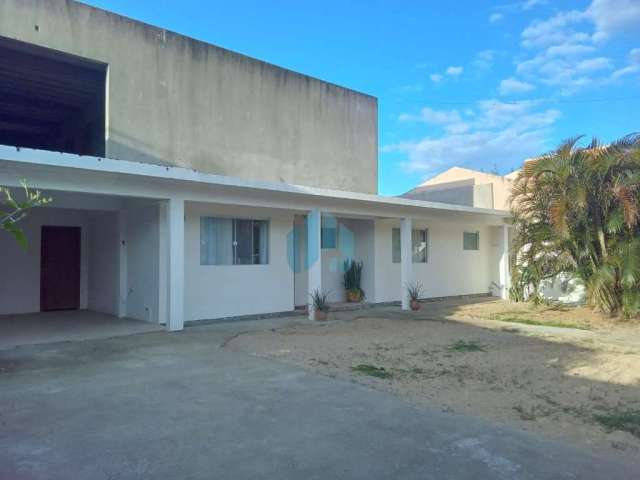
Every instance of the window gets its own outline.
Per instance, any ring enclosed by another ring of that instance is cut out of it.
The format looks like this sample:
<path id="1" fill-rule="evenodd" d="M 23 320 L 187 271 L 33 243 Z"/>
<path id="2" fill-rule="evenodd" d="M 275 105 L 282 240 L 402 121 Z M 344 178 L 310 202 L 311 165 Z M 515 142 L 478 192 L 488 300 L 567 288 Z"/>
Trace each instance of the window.
<path id="1" fill-rule="evenodd" d="M 333 249 L 337 248 L 337 240 L 338 230 L 337 219 L 333 217 L 322 217 L 321 226 L 321 249 Z"/>
<path id="2" fill-rule="evenodd" d="M 479 232 L 463 232 L 463 249 L 472 251 L 479 250 Z"/>
<path id="3" fill-rule="evenodd" d="M 413 263 L 428 263 L 428 229 L 412 230 L 412 259 Z M 395 227 L 392 231 L 392 263 L 400 263 L 401 259 L 400 229 Z"/>
<path id="4" fill-rule="evenodd" d="M 200 265 L 252 265 L 268 263 L 268 221 L 262 220 L 237 219 L 210 217 L 200 217 Z"/>

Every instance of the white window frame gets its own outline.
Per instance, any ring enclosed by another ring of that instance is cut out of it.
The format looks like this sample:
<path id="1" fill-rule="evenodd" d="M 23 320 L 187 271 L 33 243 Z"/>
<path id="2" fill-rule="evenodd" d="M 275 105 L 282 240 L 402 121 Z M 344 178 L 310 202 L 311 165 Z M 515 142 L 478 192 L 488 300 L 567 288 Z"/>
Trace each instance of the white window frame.
<path id="1" fill-rule="evenodd" d="M 412 240 L 411 244 L 412 254 L 412 264 L 429 264 L 429 252 L 430 248 L 429 233 L 429 228 L 419 228 L 412 230 Z M 393 264 L 400 264 L 402 255 L 401 249 L 400 234 L 400 228 L 396 228 L 392 228 L 391 243 L 391 255 Z M 413 240 L 415 232 L 419 232 L 424 234 L 426 244 L 425 259 L 424 261 L 415 261 L 414 256 L 414 252 L 415 246 Z M 398 241 L 398 260 L 394 259 L 394 239 L 394 238 L 397 234 Z"/>
<path id="2" fill-rule="evenodd" d="M 476 253 L 480 251 L 480 232 L 476 230 L 477 231 L 473 231 L 465 230 L 464 232 L 463 230 L 462 241 L 462 246 L 463 252 L 472 253 Z M 477 239 L 477 248 L 473 249 L 471 249 L 465 248 L 465 235 L 469 235 L 467 234 L 475 235 Z"/>
<path id="3" fill-rule="evenodd" d="M 265 218 L 240 217 L 219 215 L 202 215 L 200 218 L 200 265 L 207 267 L 218 267 L 241 266 L 266 266 L 270 264 L 271 256 L 270 248 L 271 244 L 270 234 L 271 230 L 270 219 Z M 203 263 L 202 252 L 203 245 L 202 236 L 202 220 L 207 218 L 221 220 L 231 220 L 232 224 L 232 263 Z M 252 221 L 250 245 L 253 250 L 254 234 L 253 222 L 262 222 L 266 225 L 265 256 L 265 262 L 259 263 L 254 263 L 256 254 L 251 253 L 252 263 L 238 263 L 237 244 L 237 221 Z"/>

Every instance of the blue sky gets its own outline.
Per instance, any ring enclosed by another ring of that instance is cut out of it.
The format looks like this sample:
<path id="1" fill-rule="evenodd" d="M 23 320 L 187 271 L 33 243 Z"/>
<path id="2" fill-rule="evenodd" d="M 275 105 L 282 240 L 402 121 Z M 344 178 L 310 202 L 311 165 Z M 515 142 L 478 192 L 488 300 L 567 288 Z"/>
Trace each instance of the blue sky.
<path id="1" fill-rule="evenodd" d="M 237 0 L 232 2 L 204 0 L 95 0 L 86 2 L 291 69 L 376 96 L 379 101 L 379 189 L 381 194 L 400 194 L 433 175 L 454 165 L 506 173 L 519 166 L 523 159 L 549 150 L 563 139 L 580 134 L 596 136 L 605 142 L 640 129 L 640 0 L 588 0 L 576 1 L 530 0 L 493 2 L 479 0 L 445 1 L 324 1 L 320 2 Z"/>

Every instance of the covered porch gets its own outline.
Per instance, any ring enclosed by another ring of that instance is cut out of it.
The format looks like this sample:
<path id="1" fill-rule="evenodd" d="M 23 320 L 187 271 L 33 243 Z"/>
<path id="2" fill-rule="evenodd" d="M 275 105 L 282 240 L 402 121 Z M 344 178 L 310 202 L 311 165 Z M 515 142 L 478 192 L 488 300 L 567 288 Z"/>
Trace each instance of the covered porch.
<path id="1" fill-rule="evenodd" d="M 409 309 L 406 284 L 417 281 L 424 285 L 426 298 L 493 293 L 506 298 L 509 281 L 508 263 L 509 231 L 507 212 L 358 193 L 222 177 L 179 168 L 32 150 L 18 150 L 0 146 L 0 181 L 16 187 L 21 178 L 28 178 L 30 185 L 65 199 L 70 210 L 94 206 L 95 242 L 107 244 L 108 249 L 88 248 L 86 252 L 112 252 L 96 256 L 94 263 L 109 272 L 112 281 L 106 309 L 93 308 L 89 286 L 83 308 L 165 325 L 168 330 L 182 330 L 186 321 L 289 312 L 309 302 L 309 295 L 316 291 L 331 290 L 330 302 L 342 302 L 345 298 L 342 285 L 343 261 L 348 258 L 364 262 L 363 285 L 368 303 L 401 302 L 403 309 Z M 94 204 L 97 198 L 114 203 L 111 207 Z M 96 298 L 105 298 L 106 289 L 96 288 Z M 15 269 L 14 278 L 26 278 Z"/>

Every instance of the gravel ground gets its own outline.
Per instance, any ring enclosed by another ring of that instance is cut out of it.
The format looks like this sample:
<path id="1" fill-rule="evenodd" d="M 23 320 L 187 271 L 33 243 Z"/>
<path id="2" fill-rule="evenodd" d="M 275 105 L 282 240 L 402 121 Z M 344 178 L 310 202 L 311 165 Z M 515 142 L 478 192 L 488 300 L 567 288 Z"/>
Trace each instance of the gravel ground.
<path id="1" fill-rule="evenodd" d="M 445 411 L 470 414 L 543 434 L 548 437 L 587 447 L 601 453 L 622 456 L 637 460 L 640 456 L 640 415 L 640 326 L 636 323 L 624 323 L 603 317 L 583 308 L 570 309 L 538 308 L 492 300 L 427 302 L 419 313 L 405 313 L 391 307 L 333 314 L 331 321 L 239 335 L 228 343 L 226 348 L 277 359 L 329 375 L 345 378 L 394 393 L 412 403 L 438 406 Z"/>

